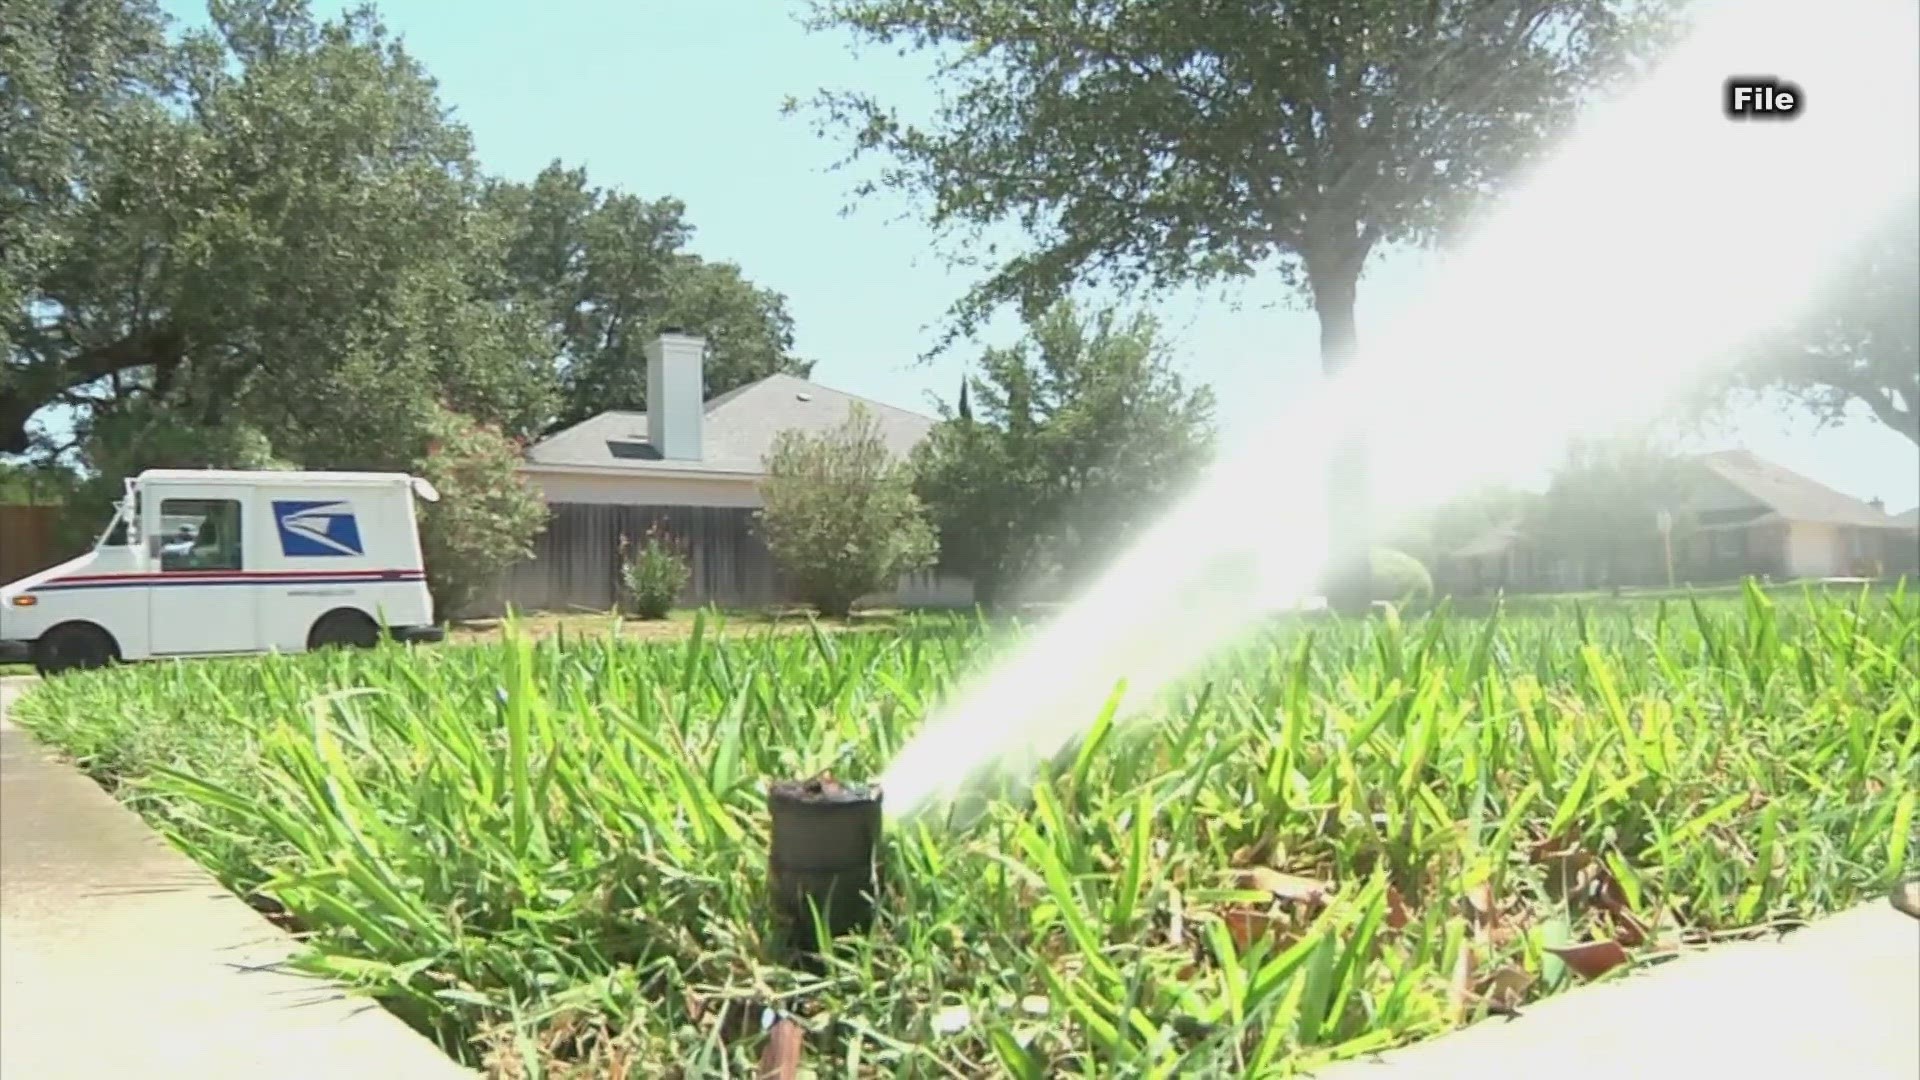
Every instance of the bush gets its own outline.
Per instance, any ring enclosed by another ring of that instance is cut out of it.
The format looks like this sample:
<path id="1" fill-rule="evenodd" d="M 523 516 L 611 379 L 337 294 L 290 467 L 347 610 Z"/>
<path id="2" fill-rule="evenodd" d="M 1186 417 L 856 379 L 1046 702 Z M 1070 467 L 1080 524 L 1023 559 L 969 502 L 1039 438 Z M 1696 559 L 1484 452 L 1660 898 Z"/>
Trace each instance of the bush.
<path id="1" fill-rule="evenodd" d="M 1371 561 L 1371 569 L 1374 599 L 1400 604 L 1430 601 L 1434 591 L 1431 574 L 1419 560 L 1410 555 L 1393 549 L 1380 548 L 1374 550 Z"/>
<path id="2" fill-rule="evenodd" d="M 624 536 L 620 541 L 622 582 L 630 613 L 641 619 L 654 620 L 666 618 L 691 575 L 686 559 L 679 548 L 664 531 L 656 527 L 648 529 L 644 542 L 636 547 Z"/>
<path id="3" fill-rule="evenodd" d="M 441 501 L 420 507 L 420 528 L 429 589 L 439 618 L 457 616 L 478 600 L 510 565 L 533 554 L 532 541 L 546 525 L 547 511 L 543 501 L 524 484 L 518 471 L 522 458 L 520 445 L 496 430 L 448 411 L 434 420 L 432 444 L 415 471 L 438 489 Z"/>
<path id="4" fill-rule="evenodd" d="M 797 597 L 830 617 L 846 617 L 857 598 L 892 586 L 899 575 L 931 565 L 938 549 L 934 533 L 912 488 L 912 469 L 892 456 L 871 413 L 856 404 L 842 427 L 816 436 L 796 431 L 781 432 L 767 458 L 767 477 L 762 486 L 763 508 L 758 519 L 769 550 Z"/>

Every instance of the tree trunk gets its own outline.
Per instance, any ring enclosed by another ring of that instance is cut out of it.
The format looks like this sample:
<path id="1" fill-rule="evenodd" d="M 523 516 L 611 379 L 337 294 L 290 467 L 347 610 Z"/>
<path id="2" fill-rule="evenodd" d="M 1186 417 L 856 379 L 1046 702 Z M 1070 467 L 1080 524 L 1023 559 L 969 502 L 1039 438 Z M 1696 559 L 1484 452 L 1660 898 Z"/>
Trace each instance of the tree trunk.
<path id="1" fill-rule="evenodd" d="M 1373 593 L 1371 558 L 1371 507 L 1364 431 L 1349 431 L 1333 449 L 1328 486 L 1329 573 L 1325 592 L 1330 609 L 1361 615 L 1370 610 Z M 1355 306 L 1358 269 L 1313 275 L 1314 302 L 1321 329 L 1320 347 L 1323 372 L 1330 380 L 1343 374 L 1358 358 Z"/>

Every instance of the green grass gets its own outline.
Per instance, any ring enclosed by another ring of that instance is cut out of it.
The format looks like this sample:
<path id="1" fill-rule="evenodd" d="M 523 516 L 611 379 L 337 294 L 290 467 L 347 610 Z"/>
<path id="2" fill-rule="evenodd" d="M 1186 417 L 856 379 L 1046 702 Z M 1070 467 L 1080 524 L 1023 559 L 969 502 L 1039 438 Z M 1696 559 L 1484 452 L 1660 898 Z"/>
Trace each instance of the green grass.
<path id="1" fill-rule="evenodd" d="M 889 837 L 882 919 L 819 976 L 789 971 L 770 958 L 763 915 L 764 779 L 813 773 L 874 776 L 952 681 L 1019 639 L 960 620 L 905 620 L 885 630 L 719 637 L 702 626 L 683 642 L 547 638 L 461 648 L 129 668 L 52 681 L 21 702 L 19 722 L 69 753 L 239 893 L 271 898 L 311 933 L 310 967 L 360 985 L 464 1058 L 505 1076 L 744 1075 L 760 1046 L 756 1016 L 769 1003 L 805 1017 L 809 1063 L 826 1076 L 1272 1075 L 1425 1037 L 1581 982 L 1554 949 L 1587 941 L 1625 942 L 1635 963 L 1853 905 L 1920 866 L 1912 827 L 1920 768 L 1920 599 L 1903 591 L 1772 599 L 1756 589 L 1741 597 L 1504 617 L 1282 622 L 1169 695 L 1148 724 L 1094 727 L 1018 805 L 1003 802 L 956 836 L 909 829 Z M 1322 902 L 1277 870 L 1332 891 Z"/>

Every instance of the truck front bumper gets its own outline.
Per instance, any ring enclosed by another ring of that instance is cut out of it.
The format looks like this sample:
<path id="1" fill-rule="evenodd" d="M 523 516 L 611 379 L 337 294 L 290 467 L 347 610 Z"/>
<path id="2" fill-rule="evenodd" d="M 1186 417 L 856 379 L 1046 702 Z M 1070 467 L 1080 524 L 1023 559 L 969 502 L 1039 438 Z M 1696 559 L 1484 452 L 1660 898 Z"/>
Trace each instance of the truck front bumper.
<path id="1" fill-rule="evenodd" d="M 442 641 L 445 636 L 445 629 L 438 625 L 428 625 L 426 626 L 401 626 L 389 628 L 389 636 L 395 641 L 405 643 L 429 643 Z"/>
<path id="2" fill-rule="evenodd" d="M 0 640 L 0 664 L 18 664 L 31 663 L 33 642 L 22 640 Z"/>

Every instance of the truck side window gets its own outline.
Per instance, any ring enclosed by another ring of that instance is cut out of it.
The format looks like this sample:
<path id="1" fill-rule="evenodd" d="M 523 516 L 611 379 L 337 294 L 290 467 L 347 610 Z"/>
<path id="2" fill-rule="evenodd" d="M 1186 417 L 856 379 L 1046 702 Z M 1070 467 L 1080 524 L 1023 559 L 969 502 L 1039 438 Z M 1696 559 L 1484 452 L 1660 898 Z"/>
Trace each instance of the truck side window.
<path id="1" fill-rule="evenodd" d="M 160 517 L 163 523 L 161 569 L 167 571 L 218 570 L 235 571 L 243 569 L 241 523 L 241 504 L 235 500 L 191 499 L 171 499 L 162 501 Z"/>

